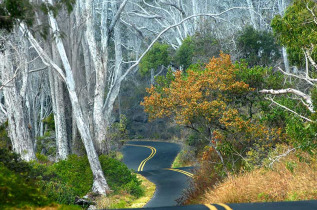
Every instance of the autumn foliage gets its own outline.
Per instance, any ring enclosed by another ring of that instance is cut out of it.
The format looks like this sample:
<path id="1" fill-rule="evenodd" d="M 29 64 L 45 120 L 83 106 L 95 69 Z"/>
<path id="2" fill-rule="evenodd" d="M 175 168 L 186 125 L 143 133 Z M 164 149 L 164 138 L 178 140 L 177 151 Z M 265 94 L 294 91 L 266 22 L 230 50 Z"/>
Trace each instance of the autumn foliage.
<path id="1" fill-rule="evenodd" d="M 166 85 L 157 85 L 147 89 L 149 96 L 145 97 L 142 104 L 149 115 L 150 119 L 169 117 L 174 119 L 179 124 L 192 129 L 201 134 L 206 141 L 208 146 L 202 158 L 207 160 L 212 151 L 216 151 L 222 163 L 224 164 L 223 156 L 242 150 L 245 147 L 251 147 L 256 141 L 258 145 L 264 145 L 260 142 L 265 142 L 265 145 L 271 146 L 275 143 L 269 143 L 276 141 L 280 138 L 281 131 L 273 128 L 268 128 L 246 117 L 245 110 L 241 105 L 246 95 L 255 90 L 244 82 L 238 80 L 236 74 L 239 70 L 239 66 L 232 63 L 229 55 L 221 53 L 219 58 L 212 58 L 205 68 L 190 69 L 185 72 L 179 71 L 175 72 L 173 79 L 169 78 L 169 83 L 162 83 Z M 249 150 L 244 150 L 244 154 L 248 152 L 253 153 Z"/>
<path id="2" fill-rule="evenodd" d="M 244 82 L 238 79 L 237 72 L 241 71 L 240 66 L 232 63 L 229 55 L 221 53 L 220 57 L 211 59 L 209 63 L 202 68 L 195 68 L 195 66 L 185 72 L 179 71 L 165 77 L 165 81 L 159 81 L 156 86 L 147 89 L 149 96 L 145 97 L 142 103 L 150 119 L 167 117 L 175 120 L 176 123 L 192 129 L 204 139 L 202 148 L 200 152 L 200 168 L 196 173 L 194 180 L 194 190 L 188 193 L 187 198 L 193 198 L 202 192 L 207 186 L 211 186 L 231 173 L 235 173 L 242 170 L 247 170 L 260 167 L 269 150 L 275 145 L 283 140 L 282 130 L 277 128 L 271 127 L 259 122 L 256 118 L 250 118 L 248 114 L 248 108 L 244 106 L 247 96 L 257 91 Z"/>
<path id="3" fill-rule="evenodd" d="M 192 127 L 195 123 L 204 124 L 208 127 L 213 126 L 216 122 L 219 126 L 223 122 L 228 121 L 226 117 L 236 115 L 237 111 L 228 106 L 228 102 L 232 101 L 233 95 L 240 96 L 251 90 L 248 85 L 240 81 L 236 81 L 234 72 L 237 70 L 230 60 L 230 56 L 222 53 L 219 58 L 212 58 L 206 66 L 206 68 L 197 70 L 189 70 L 185 73 L 180 71 L 175 72 L 173 81 L 166 87 L 157 87 L 153 86 L 147 90 L 149 96 L 145 97 L 142 104 L 151 119 L 166 117 L 174 117 L 177 123 L 183 125 Z"/>

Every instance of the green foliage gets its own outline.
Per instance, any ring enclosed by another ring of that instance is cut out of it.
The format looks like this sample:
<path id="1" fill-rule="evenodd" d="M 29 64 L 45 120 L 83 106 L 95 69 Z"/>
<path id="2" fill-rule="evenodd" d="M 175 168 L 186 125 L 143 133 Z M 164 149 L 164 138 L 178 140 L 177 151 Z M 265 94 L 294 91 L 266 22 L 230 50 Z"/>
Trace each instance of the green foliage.
<path id="1" fill-rule="evenodd" d="M 314 16 L 317 11 L 316 2 L 311 0 L 295 0 L 292 5 L 288 7 L 283 17 L 277 15 L 272 21 L 271 25 L 273 29 L 275 35 L 278 39 L 281 44 L 287 47 L 290 57 L 291 63 L 299 65 L 304 65 L 305 63 L 303 49 L 310 49 L 313 44 L 314 46 L 317 42 L 317 37 L 316 24 L 314 21 Z M 317 52 L 315 48 L 311 53 L 314 60 L 316 60 L 317 56 Z M 311 9 L 314 15 L 307 9 Z"/>
<path id="2" fill-rule="evenodd" d="M 50 11 L 56 17 L 59 11 L 65 8 L 68 13 L 71 12 L 76 1 L 74 0 L 63 0 L 55 1 L 53 5 L 45 3 L 40 4 L 36 2 L 32 2 L 28 0 L 4 0 L 0 5 L 0 29 L 4 29 L 11 32 L 16 23 L 23 22 L 29 27 L 33 26 L 35 11 L 39 12 L 40 11 L 46 15 Z M 46 32 L 39 32 L 45 36 Z M 44 28 L 47 30 L 47 27 Z"/>
<path id="3" fill-rule="evenodd" d="M 137 178 L 135 174 L 132 174 L 130 170 L 121 162 L 115 159 L 109 158 L 109 157 L 105 155 L 101 155 L 99 158 L 104 174 L 107 178 L 107 181 L 111 189 L 115 191 L 115 192 L 119 192 L 121 190 L 125 190 L 129 193 L 137 197 L 141 197 L 144 193 L 143 189 L 141 187 L 141 183 Z"/>
<path id="4" fill-rule="evenodd" d="M 45 150 L 45 154 L 48 155 L 55 156 L 56 152 L 56 140 L 51 135 L 51 131 L 46 131 L 43 136 L 41 136 L 37 137 L 37 145 L 36 150 L 40 152 L 44 149 Z"/>
<path id="5" fill-rule="evenodd" d="M 21 176 L 27 178 L 30 176 L 31 168 L 29 164 L 21 159 L 21 158 L 17 153 L 13 153 L 6 149 L 1 149 L 0 147 L 0 163 L 7 167 L 8 169 Z"/>
<path id="6" fill-rule="evenodd" d="M 39 162 L 43 164 L 45 164 L 49 162 L 48 157 L 42 154 L 38 153 L 36 153 L 36 157 Z"/>
<path id="7" fill-rule="evenodd" d="M 175 77 L 171 69 L 168 69 L 168 71 L 166 75 L 164 76 L 159 76 L 155 79 L 156 83 L 156 88 L 157 86 L 158 91 L 162 92 L 163 88 L 168 87 L 175 78 Z"/>
<path id="8" fill-rule="evenodd" d="M 263 104 L 268 105 L 267 101 L 263 99 L 263 94 L 259 93 L 259 90 L 266 89 L 276 89 L 283 88 L 284 80 L 284 75 L 280 72 L 273 72 L 272 68 L 265 67 L 259 66 L 254 66 L 249 68 L 247 63 L 243 60 L 235 64 L 238 70 L 235 73 L 237 80 L 244 82 L 254 89 L 253 91 L 250 91 L 250 93 L 240 99 L 242 105 L 246 106 L 248 110 L 248 118 L 252 118 L 254 113 L 256 114 L 259 110 Z M 269 111 L 269 107 L 267 110 Z"/>
<path id="9" fill-rule="evenodd" d="M 93 182 L 93 178 L 92 174 L 87 157 L 79 157 L 75 155 L 71 155 L 66 159 L 68 160 L 62 160 L 58 162 L 51 166 L 50 170 L 56 174 L 56 178 L 54 178 L 54 180 L 63 182 L 71 186 L 74 191 L 75 195 L 82 196 L 89 192 L 92 186 Z"/>
<path id="10" fill-rule="evenodd" d="M 198 32 L 192 36 L 185 39 L 184 39 L 182 44 L 176 52 L 176 57 L 175 55 L 174 61 L 178 66 L 182 66 L 184 70 L 188 69 L 190 67 L 192 70 L 192 64 L 200 64 L 209 62 L 209 59 L 220 54 L 220 51 L 221 47 L 218 40 L 213 37 L 210 33 L 202 33 Z"/>
<path id="11" fill-rule="evenodd" d="M 110 136 L 111 140 L 115 141 L 124 140 L 122 139 L 127 139 L 128 137 L 127 122 L 128 124 L 127 117 L 124 115 L 120 115 L 120 121 L 112 124 L 110 130 L 111 131 Z"/>
<path id="12" fill-rule="evenodd" d="M 293 116 L 289 123 L 287 123 L 286 130 L 287 133 L 290 138 L 290 142 L 296 147 L 298 147 L 303 150 L 306 151 L 311 154 L 314 155 L 313 150 L 317 148 L 317 139 L 316 137 L 317 127 L 315 123 L 303 123 L 303 120 Z"/>
<path id="13" fill-rule="evenodd" d="M 269 66 L 273 64 L 280 56 L 279 50 L 279 46 L 275 42 L 273 34 L 269 32 L 265 31 L 256 31 L 253 27 L 249 26 L 244 29 L 240 34 L 238 38 L 238 47 L 242 54 L 240 58 L 246 59 L 247 63 L 251 66 L 259 65 L 262 66 Z"/>
<path id="14" fill-rule="evenodd" d="M 48 129 L 51 130 L 55 130 L 55 126 L 54 115 L 52 112 L 49 116 L 42 120 L 42 122 L 46 124 Z"/>
<path id="15" fill-rule="evenodd" d="M 182 44 L 177 51 L 176 56 L 176 61 L 178 65 L 184 67 L 182 68 L 186 70 L 192 63 L 192 59 L 194 54 L 194 45 L 191 37 L 186 37 L 188 38 L 184 39 Z"/>
<path id="16" fill-rule="evenodd" d="M 169 49 L 169 45 L 165 44 L 155 43 L 149 52 L 144 56 L 139 65 L 141 75 L 143 75 L 143 76 L 147 74 L 152 70 L 150 69 L 157 70 L 160 66 L 164 66 L 166 67 L 170 64 Z"/>
<path id="17" fill-rule="evenodd" d="M 34 7 L 30 2 L 29 0 L 4 0 L 0 5 L 0 29 L 6 29 L 9 33 L 13 28 L 15 23 L 19 21 L 24 22 L 29 26 L 33 25 L 34 17 Z"/>
<path id="18" fill-rule="evenodd" d="M 204 32 L 196 32 L 192 37 L 192 43 L 194 48 L 192 61 L 196 64 L 206 63 L 210 62 L 209 61 L 212 57 L 219 56 L 221 50 L 221 46 L 219 40 L 215 39 L 210 32 L 206 32 L 202 31 Z M 192 69 L 192 65 L 190 68 Z"/>
<path id="19" fill-rule="evenodd" d="M 40 187 L 42 194 L 46 195 L 49 199 L 57 203 L 62 204 L 73 204 L 77 195 L 72 186 L 60 181 L 46 181 L 42 180 L 38 182 L 38 186 Z"/>
<path id="20" fill-rule="evenodd" d="M 42 206 L 48 204 L 49 201 L 46 196 L 42 194 L 42 193 L 36 185 L 34 185 L 34 181 L 32 180 L 27 181 L 26 179 L 22 177 L 10 170 L 1 163 L 0 164 L 0 206 L 9 206 L 22 207 L 26 205 L 31 206 Z"/>
<path id="21" fill-rule="evenodd" d="M 11 145 L 11 141 L 9 137 L 8 136 L 7 129 L 8 125 L 8 121 L 7 121 L 1 125 L 0 126 L 0 148 L 9 148 Z"/>

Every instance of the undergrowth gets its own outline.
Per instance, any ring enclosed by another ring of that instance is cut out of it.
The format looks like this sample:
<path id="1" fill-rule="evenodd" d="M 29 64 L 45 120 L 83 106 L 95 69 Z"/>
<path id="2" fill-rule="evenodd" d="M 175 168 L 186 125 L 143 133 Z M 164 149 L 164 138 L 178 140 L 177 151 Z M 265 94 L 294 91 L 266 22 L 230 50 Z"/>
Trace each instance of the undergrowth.
<path id="1" fill-rule="evenodd" d="M 213 186 L 209 185 L 210 186 L 202 197 L 195 202 L 210 203 L 234 203 L 257 202 L 291 201 L 302 200 L 313 200 L 317 199 L 317 192 L 316 188 L 317 182 L 317 160 L 311 156 L 301 153 L 293 153 L 275 163 L 272 168 L 262 167 L 248 172 L 244 172 L 234 175 L 230 175 L 222 181 Z"/>
<path id="2" fill-rule="evenodd" d="M 76 196 L 81 197 L 87 194 L 91 190 L 93 181 L 93 176 L 86 156 L 81 157 L 74 155 L 70 155 L 67 160 L 63 160 L 56 163 L 51 163 L 45 157 L 39 156 L 40 162 L 26 162 L 21 160 L 20 156 L 5 149 L 0 149 L 0 206 L 3 207 L 25 208 L 29 206 L 46 206 L 54 203 L 68 205 L 74 204 Z M 138 198 L 144 195 L 144 190 L 141 186 L 141 181 L 124 164 L 117 160 L 104 155 L 99 157 L 102 168 L 109 185 L 113 191 L 113 195 L 123 192 L 130 195 L 134 199 Z"/>

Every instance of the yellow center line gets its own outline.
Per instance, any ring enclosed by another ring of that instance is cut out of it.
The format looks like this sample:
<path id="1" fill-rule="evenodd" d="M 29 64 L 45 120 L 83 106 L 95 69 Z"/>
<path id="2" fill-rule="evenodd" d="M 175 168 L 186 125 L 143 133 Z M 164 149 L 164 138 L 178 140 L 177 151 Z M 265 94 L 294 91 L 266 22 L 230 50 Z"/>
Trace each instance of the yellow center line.
<path id="1" fill-rule="evenodd" d="M 138 168 L 138 171 L 143 171 L 143 169 L 145 165 L 145 163 L 153 157 L 156 153 L 156 149 L 154 147 L 145 145 L 139 145 L 131 144 L 127 144 L 125 145 L 130 146 L 145 147 L 151 149 L 151 154 L 145 159 L 141 162 Z"/>
<path id="2" fill-rule="evenodd" d="M 208 208 L 210 209 L 208 210 L 216 210 L 218 209 L 214 206 L 210 204 L 203 204 Z"/>
<path id="3" fill-rule="evenodd" d="M 234 210 L 232 208 L 227 205 L 223 203 L 217 203 L 217 205 L 221 206 L 227 210 Z"/>
<path id="4" fill-rule="evenodd" d="M 193 178 L 194 175 L 192 173 L 182 170 L 178 169 L 168 168 L 165 170 L 170 170 L 178 172 L 186 175 L 192 178 Z"/>

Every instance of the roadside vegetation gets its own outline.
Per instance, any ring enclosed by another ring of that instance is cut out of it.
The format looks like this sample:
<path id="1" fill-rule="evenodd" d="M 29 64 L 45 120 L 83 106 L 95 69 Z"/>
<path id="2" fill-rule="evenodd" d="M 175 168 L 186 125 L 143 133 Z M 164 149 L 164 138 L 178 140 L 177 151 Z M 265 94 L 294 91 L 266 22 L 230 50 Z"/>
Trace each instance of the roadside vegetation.
<path id="1" fill-rule="evenodd" d="M 154 195 L 155 185 L 127 168 L 122 162 L 123 156 L 119 151 L 125 140 L 134 139 L 177 140 L 183 147 L 173 163 L 172 168 L 191 166 L 197 167 L 191 186 L 179 200 L 179 204 L 286 201 L 317 199 L 317 73 L 317 3 L 313 0 L 295 0 L 285 9 L 286 1 L 249 1 L 248 10 L 235 10 L 236 6 L 218 1 L 212 8 L 227 8 L 213 18 L 201 17 L 184 22 L 173 29 L 172 25 L 180 20 L 211 8 L 206 0 L 204 6 L 196 1 L 178 1 L 177 5 L 172 1 L 147 1 L 110 1 L 100 5 L 98 1 L 80 2 L 75 11 L 71 12 L 77 1 L 67 0 L 50 5 L 50 1 L 36 5 L 28 0 L 6 0 L 0 7 L 0 75 L 1 79 L 0 124 L 0 209 L 50 208 L 55 209 L 82 209 L 94 204 L 97 208 L 127 208 L 142 207 Z M 169 29 L 152 46 L 151 41 L 164 29 Z M 87 204 L 74 206 L 75 201 L 84 197 Z M 139 57 L 147 47 L 151 46 L 143 58 Z M 58 24 L 61 31 L 54 29 Z M 83 12 L 91 17 L 87 19 Z M 16 5 L 24 5 L 22 9 Z"/>
<path id="2" fill-rule="evenodd" d="M 241 32 L 236 40 L 240 51 L 239 58 L 234 61 L 229 54 L 215 51 L 214 57 L 204 64 L 193 59 L 197 54 L 198 46 L 194 41 L 197 37 L 187 38 L 176 54 L 176 58 L 188 59 L 179 61 L 186 67 L 183 71 L 170 71 L 164 76 L 156 77 L 156 84 L 147 89 L 148 94 L 142 103 L 151 120 L 159 118 L 169 118 L 189 131 L 184 140 L 184 148 L 175 161 L 173 167 L 185 166 L 191 153 L 199 166 L 195 174 L 191 188 L 184 195 L 180 202 L 184 204 L 202 203 L 261 202 L 317 199 L 316 189 L 317 165 L 316 161 L 317 143 L 316 134 L 317 130 L 316 121 L 316 89 L 315 85 L 316 55 L 316 2 L 308 0 L 302 1 L 295 0 L 282 17 L 277 15 L 272 22 L 273 33 L 258 31 L 248 26 Z M 290 63 L 295 66 L 295 73 L 284 70 L 284 66 L 279 64 L 280 50 L 281 45 L 287 48 Z M 189 153 L 186 147 L 192 147 Z"/>
<path id="3" fill-rule="evenodd" d="M 141 187 L 144 191 L 144 195 L 140 197 L 137 197 L 128 193 L 123 191 L 119 194 L 112 194 L 109 196 L 102 196 L 96 199 L 96 208 L 99 209 L 108 209 L 129 208 L 140 208 L 144 207 L 147 202 L 152 198 L 155 192 L 156 188 L 155 184 L 154 184 L 141 175 L 137 174 L 137 178 L 141 181 Z"/>
<path id="4" fill-rule="evenodd" d="M 288 201 L 305 200 L 317 200 L 317 194 L 316 186 L 317 182 L 317 166 L 316 159 L 313 159 L 310 155 L 297 153 L 298 154 L 293 153 L 283 158 L 282 158 L 270 168 L 269 166 L 256 169 L 249 172 L 243 172 L 233 175 L 228 175 L 223 181 L 208 189 L 203 195 L 198 202 L 201 203 L 216 203 L 220 202 L 225 203 L 237 203 L 260 202 Z M 301 159 L 299 159 L 296 155 L 301 155 Z M 283 148 L 285 152 L 289 148 Z"/>
<path id="5" fill-rule="evenodd" d="M 81 157 L 74 155 L 69 156 L 67 160 L 60 161 L 56 163 L 48 161 L 46 156 L 38 155 L 39 162 L 25 162 L 20 159 L 19 155 L 12 153 L 5 149 L 1 149 L 0 152 L 0 204 L 1 208 L 27 208 L 45 206 L 49 205 L 61 208 L 60 204 L 65 205 L 74 205 L 75 200 L 88 194 L 87 200 L 95 203 L 99 199 L 97 195 L 89 193 L 92 187 L 92 173 L 86 156 Z M 113 192 L 111 192 L 110 197 L 114 197 L 119 196 L 120 198 L 127 197 L 130 201 L 140 198 L 144 195 L 146 188 L 142 187 L 142 181 L 125 166 L 124 164 L 117 160 L 104 155 L 101 155 L 100 160 L 103 171 Z M 111 202 L 117 202 L 115 199 L 109 203 L 114 207 L 120 204 Z M 73 206 L 74 209 L 78 208 L 82 209 L 78 206 Z"/>

